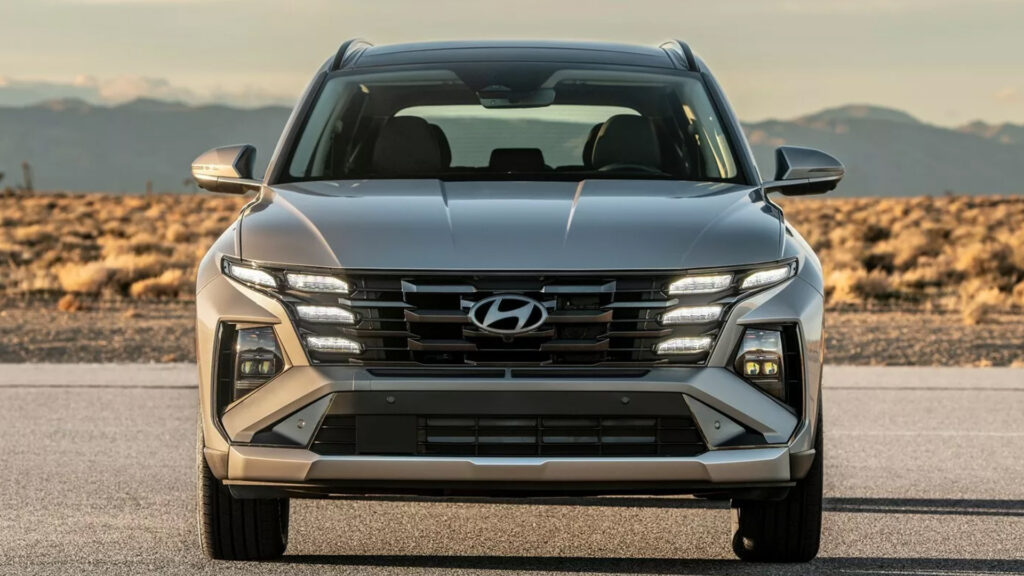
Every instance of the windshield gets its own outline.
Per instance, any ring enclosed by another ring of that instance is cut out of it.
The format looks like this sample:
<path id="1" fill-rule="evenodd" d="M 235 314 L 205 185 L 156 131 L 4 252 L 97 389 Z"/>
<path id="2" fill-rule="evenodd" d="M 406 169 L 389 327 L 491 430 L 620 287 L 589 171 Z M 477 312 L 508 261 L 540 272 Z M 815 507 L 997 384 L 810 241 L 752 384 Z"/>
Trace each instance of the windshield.
<path id="1" fill-rule="evenodd" d="M 689 75 L 658 74 L 612 69 L 574 69 L 533 63 L 463 63 L 436 70 L 394 71 L 336 75 L 326 83 L 299 134 L 287 164 L 289 181 L 367 178 L 436 178 L 450 180 L 499 180 L 623 178 L 675 179 L 701 181 L 735 181 L 738 176 L 734 154 L 701 80 Z"/>

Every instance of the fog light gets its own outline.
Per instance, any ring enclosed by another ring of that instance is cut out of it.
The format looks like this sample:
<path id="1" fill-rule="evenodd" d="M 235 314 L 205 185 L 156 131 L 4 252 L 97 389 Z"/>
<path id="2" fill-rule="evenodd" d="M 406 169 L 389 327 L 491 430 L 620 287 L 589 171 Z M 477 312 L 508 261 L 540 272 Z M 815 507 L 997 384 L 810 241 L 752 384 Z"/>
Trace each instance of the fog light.
<path id="1" fill-rule="evenodd" d="M 355 323 L 355 317 L 353 313 L 346 309 L 338 307 L 303 305 L 298 305 L 295 310 L 301 320 L 317 323 L 333 323 L 346 324 L 350 325 Z"/>
<path id="2" fill-rule="evenodd" d="M 695 294 L 702 294 L 718 292 L 726 289 L 730 287 L 734 276 L 730 274 L 705 275 L 689 276 L 682 278 L 671 283 L 668 289 L 670 295 Z"/>
<path id="3" fill-rule="evenodd" d="M 783 353 L 781 332 L 773 330 L 753 329 L 747 329 L 744 333 L 736 359 L 736 371 L 753 384 L 776 398 L 786 401 L 786 394 L 783 373 L 782 357 Z"/>
<path id="4" fill-rule="evenodd" d="M 655 353 L 661 355 L 680 355 L 701 353 L 707 351 L 710 347 L 713 340 L 709 337 L 684 337 L 680 338 L 674 338 L 658 343 L 655 348 Z"/>
<path id="5" fill-rule="evenodd" d="M 291 273 L 287 273 L 286 277 L 289 287 L 298 290 L 309 292 L 344 293 L 349 293 L 349 287 L 348 283 L 333 276 Z"/>
<path id="6" fill-rule="evenodd" d="M 348 354 L 360 354 L 363 348 L 361 344 L 355 341 L 346 338 L 327 336 L 307 336 L 306 341 L 307 345 L 310 350 L 321 352 Z"/>
<path id="7" fill-rule="evenodd" d="M 722 306 L 716 305 L 709 306 L 687 307 L 674 308 L 661 316 L 661 323 L 665 325 L 691 324 L 712 322 L 719 319 L 722 311 Z"/>
<path id="8" fill-rule="evenodd" d="M 283 364 L 277 341 L 272 327 L 238 329 L 235 349 L 236 357 L 234 382 L 232 400 L 237 400 L 263 385 L 271 378 L 281 371 Z"/>
<path id="9" fill-rule="evenodd" d="M 239 375 L 243 377 L 252 377 L 258 375 L 257 366 L 257 360 L 251 359 L 239 360 Z"/>

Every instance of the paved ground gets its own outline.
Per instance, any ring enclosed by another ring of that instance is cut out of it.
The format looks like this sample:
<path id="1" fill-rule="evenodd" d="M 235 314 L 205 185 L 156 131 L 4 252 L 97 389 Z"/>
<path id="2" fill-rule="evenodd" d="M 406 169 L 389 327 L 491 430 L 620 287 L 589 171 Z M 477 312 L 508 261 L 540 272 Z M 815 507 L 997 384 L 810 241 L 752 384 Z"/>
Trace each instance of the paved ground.
<path id="1" fill-rule="evenodd" d="M 556 499 L 489 503 L 406 499 L 294 503 L 290 555 L 281 563 L 262 565 L 212 563 L 200 556 L 194 528 L 192 471 L 196 397 L 190 365 L 0 365 L 0 574 L 185 574 L 208 573 L 271 574 L 752 574 L 894 574 L 939 575 L 1024 573 L 1024 369 L 829 368 L 825 395 L 827 469 L 825 533 L 821 557 L 810 566 L 740 566 L 728 548 L 728 510 L 687 498 Z"/>

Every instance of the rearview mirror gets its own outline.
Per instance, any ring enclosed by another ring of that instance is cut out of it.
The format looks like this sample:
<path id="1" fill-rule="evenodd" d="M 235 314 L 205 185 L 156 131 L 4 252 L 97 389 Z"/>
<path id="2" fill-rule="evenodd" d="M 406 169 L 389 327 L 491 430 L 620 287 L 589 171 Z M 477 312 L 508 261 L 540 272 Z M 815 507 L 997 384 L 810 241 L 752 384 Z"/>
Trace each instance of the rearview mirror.
<path id="1" fill-rule="evenodd" d="M 826 153 L 815 149 L 791 146 L 783 146 L 776 149 L 776 173 L 773 181 L 763 183 L 764 192 L 780 192 L 785 195 L 800 195 L 821 194 L 835 189 L 845 173 L 845 168 L 839 160 Z"/>
<path id="2" fill-rule="evenodd" d="M 480 104 L 486 108 L 526 108 L 545 107 L 551 105 L 556 97 L 555 90 L 550 88 L 540 88 L 530 91 L 515 91 L 505 86 L 495 85 L 484 88 L 477 93 Z"/>
<path id="3" fill-rule="evenodd" d="M 242 194 L 251 190 L 258 190 L 261 186 L 261 182 L 253 179 L 253 168 L 256 152 L 254 147 L 246 144 L 214 148 L 200 155 L 191 165 L 191 173 L 198 186 L 209 191 L 234 194 Z"/>

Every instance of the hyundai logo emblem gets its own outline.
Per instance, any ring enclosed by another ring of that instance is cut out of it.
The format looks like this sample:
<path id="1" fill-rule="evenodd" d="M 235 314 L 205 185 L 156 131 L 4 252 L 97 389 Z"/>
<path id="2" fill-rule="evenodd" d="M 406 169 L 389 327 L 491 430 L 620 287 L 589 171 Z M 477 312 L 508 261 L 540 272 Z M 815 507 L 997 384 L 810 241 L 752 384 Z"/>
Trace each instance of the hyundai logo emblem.
<path id="1" fill-rule="evenodd" d="M 543 304 L 526 296 L 510 294 L 503 294 L 489 297 L 479 301 L 469 310 L 469 320 L 483 331 L 509 336 L 530 332 L 540 327 L 547 320 L 548 314 Z"/>

